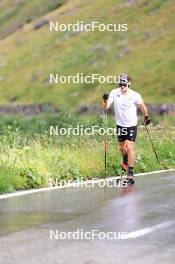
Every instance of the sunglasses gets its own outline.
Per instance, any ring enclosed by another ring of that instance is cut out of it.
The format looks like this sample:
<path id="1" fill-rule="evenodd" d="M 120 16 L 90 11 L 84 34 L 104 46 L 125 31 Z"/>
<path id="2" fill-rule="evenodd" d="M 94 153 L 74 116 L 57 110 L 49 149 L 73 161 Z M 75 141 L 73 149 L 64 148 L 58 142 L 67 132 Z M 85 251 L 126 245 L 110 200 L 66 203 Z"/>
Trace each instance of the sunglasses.
<path id="1" fill-rule="evenodd" d="M 122 87 L 122 86 L 127 87 L 127 84 L 125 83 L 119 83 L 119 86 Z"/>

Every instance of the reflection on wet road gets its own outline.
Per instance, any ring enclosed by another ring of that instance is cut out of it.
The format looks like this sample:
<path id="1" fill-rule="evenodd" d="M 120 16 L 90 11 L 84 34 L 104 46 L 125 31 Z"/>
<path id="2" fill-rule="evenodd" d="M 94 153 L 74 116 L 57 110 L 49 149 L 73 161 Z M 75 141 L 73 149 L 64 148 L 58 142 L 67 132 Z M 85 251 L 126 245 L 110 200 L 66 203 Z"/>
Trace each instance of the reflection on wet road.
<path id="1" fill-rule="evenodd" d="M 0 262 L 5 263 L 75 263 L 121 263 L 122 261 L 126 263 L 157 263 L 174 263 L 175 221 L 175 199 L 174 195 L 175 181 L 175 176 L 174 172 L 165 172 L 167 173 L 154 174 L 146 176 L 137 177 L 135 185 L 125 188 L 111 188 L 107 187 L 103 188 L 98 187 L 90 188 L 71 188 L 27 195 L 0 200 Z M 57 230 L 67 232 L 72 232 L 78 229 L 82 229 L 85 231 L 98 230 L 102 232 L 125 232 L 129 234 L 134 234 L 134 238 L 123 240 L 96 239 L 92 240 L 53 240 L 49 239 L 50 230 Z"/>

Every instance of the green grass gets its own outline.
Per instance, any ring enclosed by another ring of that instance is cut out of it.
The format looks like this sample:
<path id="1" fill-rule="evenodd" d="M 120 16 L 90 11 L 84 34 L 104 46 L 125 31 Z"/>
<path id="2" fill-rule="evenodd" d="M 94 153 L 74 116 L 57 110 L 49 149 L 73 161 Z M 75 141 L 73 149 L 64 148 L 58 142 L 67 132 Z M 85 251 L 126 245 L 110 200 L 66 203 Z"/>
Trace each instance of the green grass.
<path id="1" fill-rule="evenodd" d="M 28 185 L 25 182 L 24 178 L 19 175 L 14 169 L 13 171 L 13 167 L 9 167 L 6 165 L 1 165 L 0 168 L 0 193 L 8 192 L 12 192 L 17 189 L 26 189 L 24 188 Z"/>
<path id="2" fill-rule="evenodd" d="M 0 7 L 0 38 L 5 37 L 13 33 L 18 29 L 23 26 L 27 23 L 29 23 L 41 16 L 46 14 L 51 11 L 59 7 L 64 3 L 67 1 L 63 0 L 39 0 L 41 1 L 35 0 L 26 1 L 18 0 L 17 1 L 11 0 L 1 0 Z"/>
<path id="3" fill-rule="evenodd" d="M 63 114 L 59 116 L 53 115 L 42 116 L 25 119 L 21 117 L 16 117 L 16 120 L 10 117 L 1 119 L 1 125 L 0 142 L 0 193 L 9 192 L 16 190 L 35 188 L 49 186 L 49 179 L 57 180 L 73 180 L 81 178 L 85 179 L 96 178 L 104 178 L 104 172 L 103 136 L 96 135 L 92 136 L 49 136 L 49 125 L 58 125 L 58 127 L 65 127 L 76 126 L 76 124 L 82 124 L 86 127 L 94 125 L 103 126 L 103 121 L 100 117 L 92 119 L 81 120 L 71 115 Z M 174 130 L 166 127 L 154 126 L 150 128 L 150 132 L 163 168 L 175 168 L 175 148 L 173 143 L 175 135 Z M 140 128 L 136 145 L 136 163 L 135 172 L 146 172 L 161 169 L 156 160 L 145 130 Z M 115 175 L 115 171 L 120 171 L 121 156 L 119 152 L 115 136 L 110 136 L 108 143 L 108 153 L 107 157 L 108 165 L 108 176 Z M 109 119 L 109 125 L 114 127 L 113 119 Z"/>
<path id="4" fill-rule="evenodd" d="M 104 0 L 90 1 L 72 0 L 68 1 L 60 0 L 56 1 L 40 0 L 23 1 L 1 0 L 0 8 L 0 104 L 6 105 L 14 101 L 19 104 L 51 102 L 60 108 L 68 112 L 73 111 L 83 104 L 96 103 L 100 105 L 103 92 L 113 89 L 114 85 L 96 83 L 92 85 L 80 84 L 48 85 L 49 73 L 59 73 L 63 75 L 73 75 L 80 71 L 86 74 L 97 73 L 104 75 L 117 75 L 125 71 L 133 77 L 132 88 L 141 93 L 147 103 L 174 103 L 175 99 L 174 61 L 175 55 L 174 43 L 175 37 L 173 26 L 174 18 L 174 2 L 170 0 L 165 1 L 159 0 L 148 1 L 142 0 L 138 1 L 132 6 L 126 6 L 126 1 L 118 0 Z M 104 176 L 103 137 L 97 136 L 87 137 L 83 136 L 79 137 L 51 137 L 48 132 L 50 125 L 56 125 L 60 128 L 82 123 L 86 126 L 96 125 L 103 126 L 103 121 L 101 117 L 84 115 L 79 118 L 70 114 L 61 113 L 60 115 L 44 115 L 31 118 L 15 117 L 0 117 L 0 193 L 18 190 L 48 186 L 48 178 L 70 179 L 100 177 Z M 92 21 L 98 21 L 105 24 L 110 23 L 128 23 L 128 32 L 115 33 L 97 32 L 73 34 L 63 33 L 50 33 L 47 24 L 38 30 L 34 30 L 34 21 L 43 17 L 63 23 L 74 23 L 81 19 L 86 23 Z M 149 129 L 163 167 L 168 168 L 175 168 L 174 133 L 172 127 L 175 121 L 174 116 L 158 117 L 152 117 L 154 126 Z M 139 132 L 136 148 L 137 158 L 135 172 L 150 171 L 160 169 L 157 163 L 145 130 Z M 114 175 L 115 170 L 119 168 L 121 158 L 115 137 L 110 137 L 108 148 L 108 175 Z M 108 124 L 114 125 L 111 117 Z M 64 3 L 63 7 L 59 7 L 60 3 Z"/>
<path id="5" fill-rule="evenodd" d="M 75 1 L 69 1 L 59 9 L 47 14 L 47 18 L 60 21 L 61 16 L 61 23 L 74 23 L 78 20 L 83 20 L 85 23 L 91 21 L 98 21 L 104 23 L 128 23 L 128 32 L 113 33 L 105 32 L 98 32 L 82 33 L 75 35 L 57 32 L 49 32 L 47 25 L 36 31 L 33 28 L 33 23 L 27 24 L 24 29 L 20 29 L 16 32 L 5 39 L 0 41 L 1 61 L 5 66 L 1 68 L 1 73 L 0 90 L 1 94 L 0 103 L 5 105 L 15 99 L 17 103 L 28 103 L 51 102 L 60 107 L 71 110 L 75 110 L 79 105 L 87 103 L 101 103 L 101 96 L 105 90 L 111 90 L 115 85 L 101 84 L 96 83 L 92 85 L 81 84 L 77 85 L 73 84 L 49 85 L 48 82 L 49 73 L 59 73 L 65 75 L 72 75 L 78 72 L 83 72 L 84 74 L 97 73 L 105 75 L 117 75 L 122 72 L 128 72 L 133 78 L 132 88 L 140 92 L 143 96 L 146 102 L 153 103 L 173 103 L 175 100 L 174 60 L 175 56 L 175 51 L 174 47 L 175 37 L 174 30 L 172 26 L 174 19 L 174 4 L 172 0 L 166 1 L 154 0 L 149 2 L 144 0 L 139 1 L 131 7 L 124 6 L 124 2 L 120 0 L 112 0 L 82 1 L 79 0 Z M 122 57 L 120 55 L 126 48 L 130 51 Z M 35 6 L 33 0 L 26 4 L 26 10 L 28 10 L 27 5 Z M 94 49 L 99 44 L 102 48 Z M 19 14 L 22 15 L 24 11 L 20 10 Z M 75 15 L 70 15 L 72 11 Z"/>

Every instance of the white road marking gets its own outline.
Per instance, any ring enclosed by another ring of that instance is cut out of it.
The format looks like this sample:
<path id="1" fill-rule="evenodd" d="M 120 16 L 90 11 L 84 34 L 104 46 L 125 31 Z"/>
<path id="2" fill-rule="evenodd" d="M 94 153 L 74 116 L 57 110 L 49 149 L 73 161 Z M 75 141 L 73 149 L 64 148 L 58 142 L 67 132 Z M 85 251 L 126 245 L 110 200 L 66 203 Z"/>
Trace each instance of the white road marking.
<path id="1" fill-rule="evenodd" d="M 166 228 L 174 224 L 175 224 L 175 221 L 167 221 L 162 223 L 161 223 L 154 226 L 142 229 L 137 230 L 132 232 L 130 232 L 126 234 L 126 238 L 125 239 L 137 238 L 143 236 L 144 236 L 151 233 L 161 229 Z"/>
<path id="2" fill-rule="evenodd" d="M 77 187 L 78 183 L 77 182 L 75 183 L 70 183 L 65 186 L 48 187 L 44 188 L 28 190 L 24 191 L 12 192 L 14 193 L 0 195 L 0 200 L 24 195 L 28 195 L 29 194 L 42 192 L 54 190 L 68 188 L 73 187 Z M 120 177 L 118 176 L 116 177 L 109 177 L 105 179 L 89 180 L 82 182 L 80 182 L 79 186 L 82 186 L 87 184 L 87 182 L 89 183 L 93 183 L 106 182 L 112 180 L 120 179 Z M 172 171 L 175 171 L 175 169 L 169 169 L 167 170 L 160 170 L 151 172 L 135 174 L 135 178 L 136 177 L 147 175 L 155 174 Z"/>

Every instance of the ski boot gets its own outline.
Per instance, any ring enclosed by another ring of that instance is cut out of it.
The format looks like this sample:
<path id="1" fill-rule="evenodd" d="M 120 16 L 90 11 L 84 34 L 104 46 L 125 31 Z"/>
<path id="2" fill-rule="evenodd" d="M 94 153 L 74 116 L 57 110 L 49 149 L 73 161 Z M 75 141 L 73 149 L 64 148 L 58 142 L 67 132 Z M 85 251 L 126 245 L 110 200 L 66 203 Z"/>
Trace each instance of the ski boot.
<path id="1" fill-rule="evenodd" d="M 123 178 L 121 177 L 125 176 L 128 165 L 127 164 L 123 162 L 121 165 L 122 173 L 121 171 L 120 177 Z"/>

